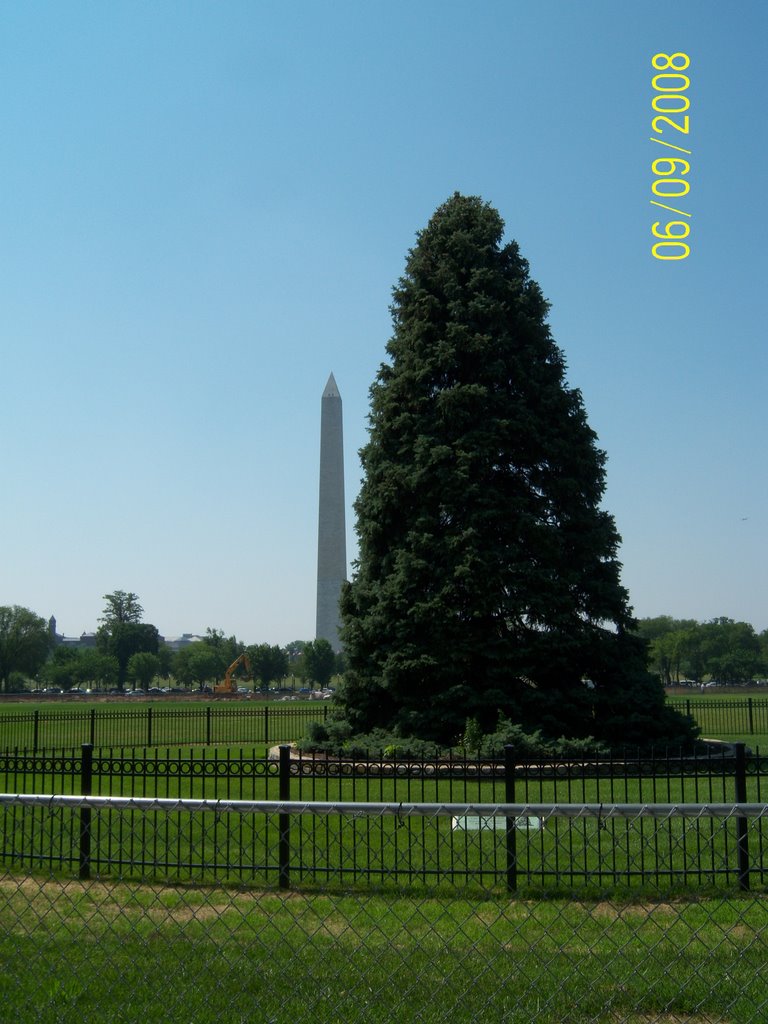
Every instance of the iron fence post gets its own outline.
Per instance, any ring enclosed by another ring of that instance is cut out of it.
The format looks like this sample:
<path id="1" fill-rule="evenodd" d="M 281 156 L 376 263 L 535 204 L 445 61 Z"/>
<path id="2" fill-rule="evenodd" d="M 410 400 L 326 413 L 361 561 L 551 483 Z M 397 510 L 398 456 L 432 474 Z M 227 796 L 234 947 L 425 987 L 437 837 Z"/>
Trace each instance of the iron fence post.
<path id="1" fill-rule="evenodd" d="M 209 746 L 211 745 L 211 705 L 206 705 L 206 745 Z"/>
<path id="2" fill-rule="evenodd" d="M 33 752 L 36 753 L 38 749 L 39 733 L 39 709 L 34 709 L 33 732 Z"/>
<path id="3" fill-rule="evenodd" d="M 750 736 L 754 734 L 753 706 L 752 697 L 748 697 L 748 710 L 749 726 L 749 730 Z"/>
<path id="4" fill-rule="evenodd" d="M 79 852 L 79 879 L 84 880 L 90 879 L 91 843 L 91 808 L 83 807 L 80 811 Z M 92 789 L 93 750 L 92 744 L 81 744 L 81 795 L 91 795 Z"/>
<path id="5" fill-rule="evenodd" d="M 94 706 L 90 710 L 89 737 L 89 741 L 91 746 L 95 746 L 95 732 L 96 710 Z"/>
<path id="6" fill-rule="evenodd" d="M 748 835 L 748 820 L 740 815 L 737 819 L 738 878 L 740 890 L 750 890 L 750 877 Z M 746 755 L 745 743 L 741 742 L 735 745 L 735 799 L 737 803 L 747 803 Z"/>
<path id="7" fill-rule="evenodd" d="M 153 714 L 152 716 L 153 709 L 151 705 L 148 705 L 147 710 L 147 738 L 146 743 L 147 747 L 152 747 L 152 722 Z"/>
<path id="8" fill-rule="evenodd" d="M 506 881 L 508 891 L 515 891 L 517 886 L 516 822 L 514 818 L 507 817 L 506 822 Z M 509 804 L 515 802 L 515 769 L 514 748 L 510 745 L 505 745 L 504 750 L 505 776 L 505 802 Z"/>
<path id="9" fill-rule="evenodd" d="M 263 711 L 264 733 L 264 742 L 265 746 L 268 746 L 269 740 L 269 709 L 267 705 L 264 705 Z"/>
<path id="10" fill-rule="evenodd" d="M 289 865 L 290 853 L 290 815 L 280 813 L 279 818 L 279 841 L 278 848 L 279 886 L 282 890 L 290 887 L 290 869 Z M 279 801 L 290 801 L 290 745 L 280 745 L 279 750 Z"/>

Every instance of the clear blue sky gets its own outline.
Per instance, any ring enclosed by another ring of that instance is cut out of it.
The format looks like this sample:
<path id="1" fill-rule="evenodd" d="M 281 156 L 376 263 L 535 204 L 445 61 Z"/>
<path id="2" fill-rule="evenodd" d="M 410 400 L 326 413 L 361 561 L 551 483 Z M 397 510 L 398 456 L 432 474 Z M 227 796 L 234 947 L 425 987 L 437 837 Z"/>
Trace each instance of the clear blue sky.
<path id="1" fill-rule="evenodd" d="M 217 627 L 248 642 L 282 643 L 314 635 L 320 395 L 332 370 L 343 395 L 350 558 L 355 553 L 352 503 L 361 480 L 357 452 L 365 441 L 369 391 L 390 333 L 389 301 L 415 233 L 454 190 L 479 195 L 498 208 L 552 305 L 551 325 L 608 459 L 606 503 L 622 535 L 623 578 L 637 616 L 731 617 L 767 628 L 766 330 L 767 10 L 760 2 L 617 3 L 600 0 L 360 2 L 158 2 L 0 2 L 0 339 L 0 604 L 21 604 L 56 620 L 67 636 L 95 629 L 107 591 L 132 590 L 165 636 Z M 666 213 L 650 205 L 651 160 L 669 154 L 651 142 L 651 56 L 659 51 L 690 54 L 690 194 L 678 203 L 690 213 L 692 256 L 679 263 L 652 259 L 650 225 Z"/>

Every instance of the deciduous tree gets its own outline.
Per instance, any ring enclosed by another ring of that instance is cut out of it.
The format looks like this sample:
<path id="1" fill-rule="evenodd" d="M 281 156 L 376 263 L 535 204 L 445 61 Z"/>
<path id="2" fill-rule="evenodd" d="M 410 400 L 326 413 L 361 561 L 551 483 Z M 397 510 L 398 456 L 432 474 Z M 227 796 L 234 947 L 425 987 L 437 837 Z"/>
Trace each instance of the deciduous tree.
<path id="1" fill-rule="evenodd" d="M 248 647 L 247 652 L 254 679 L 259 680 L 264 688 L 268 687 L 270 683 L 284 678 L 288 673 L 288 657 L 285 651 L 278 646 L 264 643 Z"/>
<path id="2" fill-rule="evenodd" d="M 102 616 L 98 620 L 108 628 L 117 624 L 128 623 L 141 623 L 143 614 L 143 609 L 136 594 L 119 590 L 103 596 L 106 603 Z"/>
<path id="3" fill-rule="evenodd" d="M 7 692 L 9 678 L 12 672 L 24 673 L 32 677 L 45 662 L 53 645 L 53 637 L 45 620 L 26 607 L 14 606 L 0 606 L 0 681 L 3 691 Z"/>
<path id="4" fill-rule="evenodd" d="M 305 644 L 302 653 L 302 659 L 304 663 L 305 677 L 322 688 L 327 687 L 334 673 L 336 662 L 336 656 L 330 643 L 325 638 L 319 638 Z"/>
<path id="5" fill-rule="evenodd" d="M 245 644 L 237 639 L 234 635 L 226 637 L 223 631 L 211 627 L 207 627 L 204 642 L 212 649 L 216 650 L 221 656 L 225 663 L 225 667 L 232 663 L 237 657 L 245 651 Z"/>
<path id="6" fill-rule="evenodd" d="M 142 689 L 146 689 L 159 670 L 161 661 L 157 655 L 147 652 L 138 652 L 130 657 L 127 666 L 127 677 L 132 680 Z"/>
<path id="7" fill-rule="evenodd" d="M 135 654 L 144 652 L 156 655 L 159 647 L 159 633 L 154 625 L 141 622 L 143 611 L 137 595 L 123 591 L 116 591 L 103 597 L 106 603 L 103 615 L 100 619 L 101 625 L 97 632 L 97 643 L 101 651 L 116 658 L 118 663 L 118 686 L 122 689 L 126 680 L 128 660 Z"/>
<path id="8" fill-rule="evenodd" d="M 187 666 L 191 680 L 201 686 L 210 683 L 214 683 L 223 679 L 228 663 L 223 653 L 211 647 L 206 643 L 202 642 L 194 646 L 190 651 Z"/>

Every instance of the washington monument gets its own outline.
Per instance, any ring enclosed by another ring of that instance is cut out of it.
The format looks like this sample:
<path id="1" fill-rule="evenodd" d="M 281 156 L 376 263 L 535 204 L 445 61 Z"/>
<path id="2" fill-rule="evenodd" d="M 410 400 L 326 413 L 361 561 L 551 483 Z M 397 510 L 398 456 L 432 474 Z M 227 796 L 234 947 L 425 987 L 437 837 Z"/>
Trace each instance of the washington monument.
<path id="1" fill-rule="evenodd" d="M 317 601 L 316 614 L 316 638 L 328 639 L 335 652 L 340 650 L 339 629 L 340 622 L 339 603 L 342 584 L 347 576 L 343 455 L 342 401 L 332 372 L 322 395 L 319 500 Z"/>

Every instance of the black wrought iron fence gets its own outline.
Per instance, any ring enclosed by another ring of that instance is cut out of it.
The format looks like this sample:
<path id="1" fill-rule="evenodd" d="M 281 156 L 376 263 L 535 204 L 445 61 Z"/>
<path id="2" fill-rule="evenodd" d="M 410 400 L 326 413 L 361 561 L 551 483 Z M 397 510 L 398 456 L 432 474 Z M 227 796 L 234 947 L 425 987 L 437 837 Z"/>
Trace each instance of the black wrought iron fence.
<path id="1" fill-rule="evenodd" d="M 172 749 L 99 748 L 86 744 L 68 751 L 9 750 L 0 753 L 0 790 L 7 792 L 85 793 L 114 795 L 256 799 L 271 798 L 270 786 L 283 777 L 283 797 L 305 800 L 359 800 L 454 801 L 523 800 L 527 802 L 696 802 L 759 801 L 766 798 L 768 757 L 739 743 L 692 754 L 662 749 L 645 754 L 626 749 L 611 756 L 524 759 L 508 746 L 494 758 L 478 758 L 467 752 L 455 751 L 431 758 L 395 758 L 379 752 L 360 757 L 302 754 L 284 743 L 265 756 L 253 750 L 188 747 Z"/>
<path id="2" fill-rule="evenodd" d="M 49 751 L 70 749 L 83 743 L 89 743 L 96 747 L 139 748 L 157 746 L 188 745 L 266 744 L 293 741 L 301 736 L 310 722 L 326 720 L 328 705 L 318 701 L 300 707 L 218 703 L 179 707 L 151 703 L 132 707 L 125 706 L 78 708 L 38 708 L 28 711 L 5 711 L 0 717 L 0 749 L 14 748 Z"/>
<path id="3" fill-rule="evenodd" d="M 257 754 L 252 747 L 226 750 L 189 747 L 170 749 L 98 748 L 85 744 L 69 751 L 38 751 L 17 749 L 0 753 L 0 789 L 9 792 L 82 792 L 87 774 L 89 791 L 103 795 L 165 796 L 176 797 L 199 796 L 252 799 L 264 799 L 269 778 L 284 777 L 292 798 L 311 800 L 344 799 L 365 801 L 395 799 L 426 801 L 523 799 L 527 802 L 590 802 L 596 800 L 619 802 L 691 802 L 765 799 L 768 757 L 739 743 L 692 754 L 661 749 L 644 754 L 625 749 L 610 756 L 524 759 L 508 746 L 494 758 L 478 758 L 462 750 L 431 758 L 393 758 L 381 752 L 361 756 L 302 754 L 284 743 L 266 755 Z"/>
<path id="4" fill-rule="evenodd" d="M 722 889 L 745 891 L 765 885 L 768 869 L 763 857 L 768 806 L 761 803 L 715 804 L 560 804 L 262 801 L 0 794 L 3 835 L 0 858 L 5 869 L 50 872 L 88 879 L 131 879 L 144 882 L 218 884 L 225 882 L 283 889 L 319 885 L 458 887 L 502 892 L 635 890 L 649 888 L 676 891 Z"/>
<path id="5" fill-rule="evenodd" d="M 7 793 L 94 795 L 146 800 L 292 801 L 301 803 L 647 806 L 763 802 L 768 760 L 737 745 L 735 753 L 522 762 L 508 746 L 500 759 L 475 760 L 457 756 L 427 761 L 394 760 L 379 756 L 365 759 L 296 756 L 287 745 L 280 746 L 279 759 L 229 752 L 183 749 L 174 753 L 95 750 L 87 744 L 79 751 L 52 754 L 12 752 L 0 755 L 0 787 Z M 526 827 L 525 854 L 515 856 L 516 871 L 527 885 L 571 884 L 576 880 L 629 878 L 627 865 L 615 860 L 617 831 L 625 827 L 607 815 L 594 835 L 580 835 L 569 825 L 567 838 L 556 836 L 557 822 L 546 832 L 532 813 Z M 490 831 L 493 835 L 478 842 L 486 842 L 486 869 L 496 876 L 519 832 L 511 832 L 499 823 L 455 822 L 456 842 L 467 843 L 469 833 Z M 337 840 L 293 833 L 296 847 L 285 858 L 298 857 L 296 871 L 337 876 L 331 852 Z M 254 835 L 245 835 L 241 821 L 236 834 L 224 827 L 218 832 L 221 862 L 237 876 L 256 868 L 252 854 Z M 690 881 L 711 882 L 718 872 L 698 856 L 690 861 L 692 841 L 699 852 L 713 848 L 700 823 L 695 839 L 685 832 L 678 839 L 679 853 L 687 865 L 683 874 Z M 640 877 L 658 877 L 668 851 L 658 846 L 668 841 L 655 831 L 644 835 L 642 823 L 634 829 L 642 847 L 637 852 Z M 359 834 L 353 828 L 351 862 L 355 871 L 372 878 L 381 870 L 375 862 L 378 839 L 370 833 L 370 821 Z M 750 869 L 762 880 L 765 860 L 763 829 L 757 830 Z M 412 843 L 409 839 L 399 852 L 403 872 L 424 875 L 424 866 L 412 862 Z M 151 861 L 171 871 L 180 865 L 168 860 L 153 831 Z M 438 874 L 444 870 L 461 876 L 463 870 L 452 855 L 447 866 L 439 862 L 441 847 L 435 847 Z M 15 839 L 2 856 L 14 858 L 24 840 Z M 732 864 L 737 846 L 722 853 L 723 863 Z M 129 841 L 143 847 L 150 841 L 144 834 Z M 588 850 L 606 848 L 596 863 Z M 13 822 L 6 822 L 8 836 L 19 831 Z M 325 867 L 316 860 L 324 841 Z"/>
<path id="6" fill-rule="evenodd" d="M 700 699 L 692 698 L 668 698 L 666 705 L 692 718 L 701 729 L 704 734 L 709 736 L 728 737 L 761 734 L 768 734 L 768 698 L 739 697 L 721 698 L 704 697 Z"/>
<path id="7" fill-rule="evenodd" d="M 214 746 L 292 742 L 304 734 L 309 723 L 327 719 L 328 704 L 318 701 L 301 706 L 236 703 L 214 703 L 177 707 L 154 703 L 137 706 L 92 706 L 88 708 L 38 708 L 28 711 L 5 711 L 0 717 L 0 749 L 66 750 L 85 742 L 98 747 L 158 747 L 190 744 Z M 731 736 L 768 734 L 768 699 L 748 697 L 723 700 L 669 699 L 670 706 L 693 718 L 707 736 Z"/>

